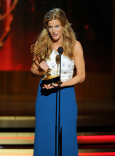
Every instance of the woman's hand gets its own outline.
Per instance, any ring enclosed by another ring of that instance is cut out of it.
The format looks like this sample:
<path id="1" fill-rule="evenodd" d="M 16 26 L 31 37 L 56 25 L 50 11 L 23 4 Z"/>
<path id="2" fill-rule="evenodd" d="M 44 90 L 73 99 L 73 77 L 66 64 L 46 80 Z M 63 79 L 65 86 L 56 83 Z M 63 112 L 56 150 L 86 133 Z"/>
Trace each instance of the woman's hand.
<path id="1" fill-rule="evenodd" d="M 33 54 L 33 56 L 31 68 L 30 70 L 32 74 L 32 76 L 44 76 L 44 73 L 47 72 L 47 71 L 49 67 L 45 61 L 41 61 L 43 62 L 39 63 L 40 62 L 40 58 L 37 54 Z"/>
<path id="2" fill-rule="evenodd" d="M 46 71 L 47 71 L 49 67 L 45 61 L 42 61 L 39 65 L 39 67 Z"/>
<path id="3" fill-rule="evenodd" d="M 45 84 L 41 87 L 44 89 L 50 89 L 54 88 L 54 86 L 50 84 Z"/>
<path id="4" fill-rule="evenodd" d="M 60 85 L 62 84 L 45 84 L 41 86 L 43 87 L 41 88 L 46 89 L 50 89 L 62 87 Z"/>

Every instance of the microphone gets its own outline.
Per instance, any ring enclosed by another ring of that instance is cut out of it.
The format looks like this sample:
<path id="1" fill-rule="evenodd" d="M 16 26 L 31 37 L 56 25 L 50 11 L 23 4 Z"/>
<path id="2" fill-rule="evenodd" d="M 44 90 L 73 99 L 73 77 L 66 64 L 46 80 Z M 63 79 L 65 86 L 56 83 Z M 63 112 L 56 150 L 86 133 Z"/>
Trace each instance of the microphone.
<path id="1" fill-rule="evenodd" d="M 63 47 L 59 47 L 58 50 L 59 55 L 60 59 L 59 58 L 60 62 L 60 73 L 59 71 L 60 75 L 60 80 L 61 78 L 61 55 L 63 52 Z"/>
<path id="2" fill-rule="evenodd" d="M 58 50 L 59 55 L 61 55 L 63 52 L 63 47 L 59 47 Z"/>

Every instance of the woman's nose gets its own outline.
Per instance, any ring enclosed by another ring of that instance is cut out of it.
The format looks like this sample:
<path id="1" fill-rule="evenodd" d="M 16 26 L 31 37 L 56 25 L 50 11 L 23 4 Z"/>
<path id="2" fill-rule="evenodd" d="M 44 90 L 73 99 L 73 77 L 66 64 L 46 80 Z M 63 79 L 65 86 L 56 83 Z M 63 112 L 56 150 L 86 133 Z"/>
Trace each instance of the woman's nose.
<path id="1" fill-rule="evenodd" d="M 52 28 L 53 33 L 55 33 L 56 29 L 54 28 Z"/>

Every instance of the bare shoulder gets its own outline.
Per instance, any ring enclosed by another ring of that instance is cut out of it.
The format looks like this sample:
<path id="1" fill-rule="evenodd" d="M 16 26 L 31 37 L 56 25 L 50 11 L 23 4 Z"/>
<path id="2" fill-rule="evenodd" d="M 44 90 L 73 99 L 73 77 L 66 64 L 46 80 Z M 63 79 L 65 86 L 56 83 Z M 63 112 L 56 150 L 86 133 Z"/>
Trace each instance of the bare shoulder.
<path id="1" fill-rule="evenodd" d="M 82 57 L 83 53 L 83 49 L 81 43 L 78 41 L 76 41 L 76 43 L 74 47 L 73 55 L 76 56 L 77 55 L 81 55 Z"/>
<path id="2" fill-rule="evenodd" d="M 76 43 L 74 47 L 77 48 L 81 47 L 81 43 L 77 40 L 76 39 Z"/>

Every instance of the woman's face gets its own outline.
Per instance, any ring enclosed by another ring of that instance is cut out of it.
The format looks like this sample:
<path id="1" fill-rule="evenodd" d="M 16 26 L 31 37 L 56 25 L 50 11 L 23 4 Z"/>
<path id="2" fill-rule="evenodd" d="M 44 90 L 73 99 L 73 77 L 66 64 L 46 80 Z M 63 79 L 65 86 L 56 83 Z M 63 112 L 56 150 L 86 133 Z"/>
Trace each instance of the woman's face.
<path id="1" fill-rule="evenodd" d="M 52 38 L 52 40 L 57 41 L 62 38 L 63 38 L 63 26 L 62 28 L 61 24 L 59 20 L 52 20 L 48 22 L 48 30 Z"/>

